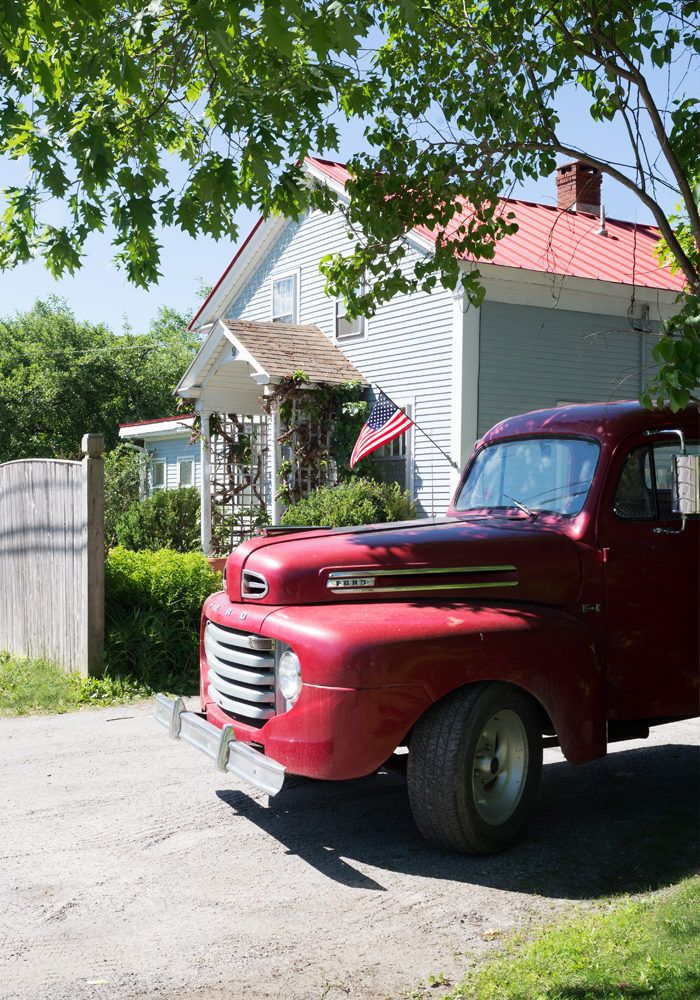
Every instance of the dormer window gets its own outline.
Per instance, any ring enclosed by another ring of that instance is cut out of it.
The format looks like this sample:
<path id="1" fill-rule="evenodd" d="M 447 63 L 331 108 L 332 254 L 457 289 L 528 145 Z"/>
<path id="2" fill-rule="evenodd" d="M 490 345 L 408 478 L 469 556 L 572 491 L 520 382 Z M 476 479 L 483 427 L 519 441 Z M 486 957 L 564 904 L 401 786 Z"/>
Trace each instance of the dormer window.
<path id="1" fill-rule="evenodd" d="M 297 310 L 298 296 L 298 273 L 294 273 L 272 278 L 272 322 L 293 324 L 298 322 Z"/>

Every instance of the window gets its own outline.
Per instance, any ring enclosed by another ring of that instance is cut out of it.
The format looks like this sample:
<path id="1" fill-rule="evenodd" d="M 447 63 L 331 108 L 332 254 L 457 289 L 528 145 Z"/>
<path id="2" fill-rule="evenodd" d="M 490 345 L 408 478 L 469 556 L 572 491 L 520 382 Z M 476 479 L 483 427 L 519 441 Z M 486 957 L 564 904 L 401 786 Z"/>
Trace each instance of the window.
<path id="1" fill-rule="evenodd" d="M 680 441 L 676 444 L 650 444 L 639 447 L 630 452 L 620 475 L 613 500 L 613 511 L 620 518 L 626 520 L 673 520 L 681 516 L 672 512 L 672 456 L 681 452 Z M 697 455 L 700 451 L 700 442 L 687 442 L 687 453 Z"/>
<path id="2" fill-rule="evenodd" d="M 297 274 L 289 274 L 272 280 L 272 322 L 289 323 L 297 323 L 298 278 Z"/>
<path id="3" fill-rule="evenodd" d="M 375 464 L 375 470 L 380 481 L 386 483 L 397 483 L 402 490 L 410 489 L 410 467 L 411 437 L 412 428 L 373 451 L 371 457 Z M 412 404 L 397 402 L 398 406 L 410 417 L 412 417 Z"/>
<path id="4" fill-rule="evenodd" d="M 149 492 L 153 493 L 157 489 L 166 489 L 166 463 L 164 459 L 150 460 L 149 467 Z"/>
<path id="5" fill-rule="evenodd" d="M 178 461 L 178 486 L 183 487 L 194 486 L 194 458 L 180 458 Z"/>
<path id="6" fill-rule="evenodd" d="M 361 316 L 351 319 L 346 316 L 346 308 L 344 300 L 340 299 L 335 301 L 335 311 L 334 330 L 335 338 L 339 340 L 344 339 L 364 336 L 366 331 L 366 323 L 365 318 Z"/>

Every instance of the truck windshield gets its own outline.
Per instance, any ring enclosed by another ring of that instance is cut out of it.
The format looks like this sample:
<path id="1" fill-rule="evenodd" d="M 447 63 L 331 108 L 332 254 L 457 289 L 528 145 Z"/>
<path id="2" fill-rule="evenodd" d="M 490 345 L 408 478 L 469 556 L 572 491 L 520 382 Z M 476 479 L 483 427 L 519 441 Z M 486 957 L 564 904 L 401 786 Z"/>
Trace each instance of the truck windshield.
<path id="1" fill-rule="evenodd" d="M 577 514 L 582 508 L 590 488 L 600 451 L 599 445 L 594 441 L 578 438 L 534 437 L 492 443 L 480 450 L 454 504 L 454 510 L 519 508 L 530 515 L 546 512 L 572 516 Z"/>

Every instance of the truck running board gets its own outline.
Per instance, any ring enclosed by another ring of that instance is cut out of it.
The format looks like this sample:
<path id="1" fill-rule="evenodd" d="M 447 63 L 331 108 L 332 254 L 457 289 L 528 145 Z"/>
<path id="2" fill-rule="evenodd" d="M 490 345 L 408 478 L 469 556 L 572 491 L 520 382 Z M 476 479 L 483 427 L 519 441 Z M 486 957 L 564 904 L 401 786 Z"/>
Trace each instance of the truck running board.
<path id="1" fill-rule="evenodd" d="M 182 739 L 196 747 L 212 759 L 219 770 L 228 771 L 269 795 L 274 796 L 283 787 L 285 767 L 247 744 L 237 741 L 232 725 L 226 725 L 220 729 L 208 722 L 202 714 L 188 711 L 181 697 L 172 699 L 163 694 L 157 694 L 154 719 L 168 729 L 171 739 Z"/>

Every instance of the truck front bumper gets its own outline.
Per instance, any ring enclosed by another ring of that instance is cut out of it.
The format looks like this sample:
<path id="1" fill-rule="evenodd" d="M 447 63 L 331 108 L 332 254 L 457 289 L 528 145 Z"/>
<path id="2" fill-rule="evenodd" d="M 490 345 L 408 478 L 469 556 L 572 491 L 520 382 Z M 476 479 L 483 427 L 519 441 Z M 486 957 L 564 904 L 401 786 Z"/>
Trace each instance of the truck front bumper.
<path id="1" fill-rule="evenodd" d="M 231 773 L 271 796 L 280 791 L 284 781 L 285 767 L 249 745 L 237 740 L 232 725 L 226 725 L 220 729 L 207 721 L 203 715 L 187 710 L 181 697 L 173 699 L 159 693 L 156 697 L 155 720 L 168 729 L 171 739 L 182 739 L 196 747 L 212 759 L 219 770 Z"/>

